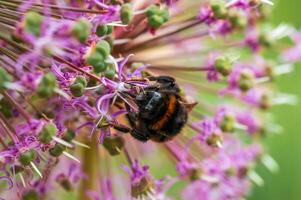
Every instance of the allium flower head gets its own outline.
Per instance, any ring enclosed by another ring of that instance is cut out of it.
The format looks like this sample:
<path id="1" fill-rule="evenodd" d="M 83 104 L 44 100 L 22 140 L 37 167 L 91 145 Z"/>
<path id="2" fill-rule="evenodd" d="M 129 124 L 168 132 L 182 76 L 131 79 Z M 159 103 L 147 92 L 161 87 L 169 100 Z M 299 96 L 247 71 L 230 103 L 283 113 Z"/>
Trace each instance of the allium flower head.
<path id="1" fill-rule="evenodd" d="M 140 0 L 10 0 L 0 1 L 0 128 L 1 198 L 29 200 L 48 199 L 62 199 L 60 194 L 66 191 L 76 199 L 110 200 L 143 199 L 161 200 L 178 199 L 219 200 L 244 199 L 249 195 L 253 184 L 261 186 L 264 182 L 255 171 L 255 166 L 261 161 L 272 171 L 277 171 L 277 164 L 269 155 L 260 139 L 272 133 L 275 126 L 268 113 L 271 107 L 285 103 L 292 104 L 296 101 L 293 96 L 279 93 L 273 86 L 274 78 L 293 71 L 293 62 L 300 60 L 300 33 L 287 25 L 273 26 L 268 24 L 267 12 L 273 4 L 270 0 L 234 0 L 220 1 L 156 0 L 152 1 Z M 182 190 L 175 193 L 169 191 L 177 183 L 183 184 Z M 289 43 L 283 41 L 288 38 Z"/>

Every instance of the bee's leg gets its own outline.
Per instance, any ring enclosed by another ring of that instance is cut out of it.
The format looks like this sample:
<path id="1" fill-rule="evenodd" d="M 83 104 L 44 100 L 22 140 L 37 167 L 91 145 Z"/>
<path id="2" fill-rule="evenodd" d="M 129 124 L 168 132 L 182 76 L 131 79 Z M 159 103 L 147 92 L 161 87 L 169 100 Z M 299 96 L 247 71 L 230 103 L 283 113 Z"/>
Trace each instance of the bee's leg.
<path id="1" fill-rule="evenodd" d="M 151 81 L 157 81 L 158 83 L 165 84 L 169 84 L 174 85 L 175 81 L 176 80 L 172 77 L 168 76 L 158 76 L 156 77 L 152 76 L 147 78 Z"/>
<path id="2" fill-rule="evenodd" d="M 126 115 L 128 119 L 129 123 L 132 127 L 135 127 L 136 126 L 137 118 L 137 114 L 130 110 L 132 109 L 128 106 L 130 105 L 125 104 L 126 109 L 128 113 Z"/>
<path id="3" fill-rule="evenodd" d="M 134 128 L 130 133 L 132 137 L 133 137 L 138 140 L 142 142 L 145 142 L 149 140 L 149 136 L 146 134 L 144 133 L 148 132 L 146 130 L 142 131 L 140 129 Z"/>
<path id="4" fill-rule="evenodd" d="M 119 131 L 124 133 L 128 133 L 132 131 L 132 128 L 126 126 L 121 124 L 113 124 L 112 122 L 111 127 Z"/>

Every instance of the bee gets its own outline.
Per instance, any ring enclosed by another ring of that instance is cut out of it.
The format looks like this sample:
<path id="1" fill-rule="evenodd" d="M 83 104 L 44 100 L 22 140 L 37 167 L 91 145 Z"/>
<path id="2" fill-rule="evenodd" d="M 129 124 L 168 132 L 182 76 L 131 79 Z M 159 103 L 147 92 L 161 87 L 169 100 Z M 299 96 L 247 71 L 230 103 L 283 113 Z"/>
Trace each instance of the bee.
<path id="1" fill-rule="evenodd" d="M 179 86 L 176 84 L 175 79 L 169 76 L 159 76 L 157 77 L 148 77 L 152 84 L 146 87 L 141 91 L 135 95 L 135 102 L 138 108 L 138 112 L 134 112 L 128 107 L 127 107 L 129 123 L 132 127 L 130 129 L 114 127 L 117 129 L 124 132 L 128 132 L 136 139 L 143 142 L 150 140 L 157 142 L 165 142 L 170 140 L 180 133 L 182 129 L 187 122 L 188 115 L 188 111 L 180 94 Z"/>

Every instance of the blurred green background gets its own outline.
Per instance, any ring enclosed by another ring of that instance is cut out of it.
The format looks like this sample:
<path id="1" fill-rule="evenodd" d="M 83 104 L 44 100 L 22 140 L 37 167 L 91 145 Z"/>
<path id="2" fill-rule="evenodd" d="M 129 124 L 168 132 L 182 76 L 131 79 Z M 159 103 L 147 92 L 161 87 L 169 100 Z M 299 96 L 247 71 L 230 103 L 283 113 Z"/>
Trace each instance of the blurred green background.
<path id="1" fill-rule="evenodd" d="M 282 134 L 271 137 L 266 140 L 270 153 L 280 165 L 280 170 L 277 174 L 272 175 L 263 167 L 259 167 L 258 173 L 264 178 L 266 184 L 262 187 L 258 187 L 254 189 L 253 193 L 249 199 L 254 200 L 301 200 L 301 119 L 301 64 L 297 65 L 295 70 L 292 74 L 281 77 L 277 80 L 277 85 L 280 91 L 294 94 L 298 96 L 299 100 L 299 104 L 296 106 L 282 106 L 278 107 L 273 110 L 277 122 L 278 122 L 283 126 L 284 130 Z M 274 23 L 278 24 L 284 22 L 291 24 L 300 29 L 301 27 L 301 0 L 277 0 L 272 17 Z"/>

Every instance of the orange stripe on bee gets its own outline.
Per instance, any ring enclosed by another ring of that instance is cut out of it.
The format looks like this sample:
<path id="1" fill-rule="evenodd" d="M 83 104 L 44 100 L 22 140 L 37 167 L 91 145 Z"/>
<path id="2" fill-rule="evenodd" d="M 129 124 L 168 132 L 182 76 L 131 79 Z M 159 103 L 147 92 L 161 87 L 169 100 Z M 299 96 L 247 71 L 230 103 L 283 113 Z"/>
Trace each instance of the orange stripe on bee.
<path id="1" fill-rule="evenodd" d="M 169 97 L 169 101 L 167 110 L 160 120 L 158 121 L 154 124 L 153 124 L 152 128 L 156 130 L 158 130 L 162 128 L 168 121 L 171 117 L 174 112 L 174 111 L 176 104 L 177 99 L 176 98 L 174 95 L 172 95 Z"/>

